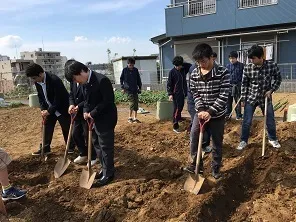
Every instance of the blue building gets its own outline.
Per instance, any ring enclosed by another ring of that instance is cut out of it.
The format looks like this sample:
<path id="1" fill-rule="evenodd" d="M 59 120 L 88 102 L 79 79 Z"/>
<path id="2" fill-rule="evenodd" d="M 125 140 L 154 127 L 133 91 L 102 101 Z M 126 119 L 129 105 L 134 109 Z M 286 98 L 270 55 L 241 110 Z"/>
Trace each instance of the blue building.
<path id="1" fill-rule="evenodd" d="M 192 56 L 192 51 L 197 44 L 205 42 L 211 45 L 218 56 L 218 61 L 225 66 L 228 62 L 228 56 L 231 51 L 237 51 L 239 54 L 239 60 L 248 64 L 247 53 L 247 49 L 254 44 L 258 44 L 264 47 L 266 59 L 274 61 L 279 64 L 284 79 L 296 79 L 296 0 L 187 0 L 172 0 L 165 10 L 166 33 L 152 38 L 151 41 L 159 46 L 161 67 L 161 74 L 165 78 L 172 67 L 172 60 L 175 55 L 182 55 L 185 61 L 193 63 Z"/>

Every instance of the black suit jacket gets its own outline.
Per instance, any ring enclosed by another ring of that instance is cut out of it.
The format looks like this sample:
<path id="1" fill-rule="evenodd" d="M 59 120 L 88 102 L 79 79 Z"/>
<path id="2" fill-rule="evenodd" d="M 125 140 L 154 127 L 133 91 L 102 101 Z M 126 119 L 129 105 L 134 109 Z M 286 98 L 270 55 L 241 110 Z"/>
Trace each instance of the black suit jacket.
<path id="1" fill-rule="evenodd" d="M 76 118 L 82 118 L 83 116 L 84 100 L 85 102 L 83 90 L 83 85 L 80 85 L 80 83 L 77 87 L 77 83 L 73 82 L 71 82 L 70 87 L 69 101 L 70 105 L 78 106 L 79 108 Z"/>
<path id="2" fill-rule="evenodd" d="M 57 76 L 52 74 L 46 73 L 46 87 L 47 97 L 51 105 L 50 107 L 46 101 L 42 88 L 42 86 L 37 83 L 35 83 L 36 89 L 37 89 L 40 106 L 41 110 L 48 110 L 48 112 L 52 115 L 54 115 L 56 111 L 60 112 L 63 116 L 68 114 L 69 100 L 69 94 L 64 85 L 61 79 Z"/>
<path id="3" fill-rule="evenodd" d="M 92 71 L 90 82 L 85 85 L 85 101 L 84 108 L 83 112 L 89 112 L 94 119 L 96 127 L 98 131 L 104 131 L 114 129 L 117 123 L 117 109 L 115 104 L 115 100 L 113 88 L 111 83 L 109 79 L 105 76 L 96 72 Z"/>

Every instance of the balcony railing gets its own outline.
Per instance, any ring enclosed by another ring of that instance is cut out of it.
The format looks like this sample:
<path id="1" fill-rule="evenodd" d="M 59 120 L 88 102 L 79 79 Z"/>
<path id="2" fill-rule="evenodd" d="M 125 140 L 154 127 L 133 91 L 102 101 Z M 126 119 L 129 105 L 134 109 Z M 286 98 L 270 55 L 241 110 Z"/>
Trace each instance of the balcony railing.
<path id="1" fill-rule="evenodd" d="M 183 6 L 184 10 L 184 17 L 192 16 L 196 16 L 210 14 L 216 13 L 216 0 L 190 0 L 192 1 L 188 1 L 179 3 L 176 3 L 167 7 L 170 7 Z"/>
<path id="2" fill-rule="evenodd" d="M 278 2 L 278 0 L 239 0 L 239 8 L 246 8 L 262 6 L 269 5 L 277 4 Z"/>

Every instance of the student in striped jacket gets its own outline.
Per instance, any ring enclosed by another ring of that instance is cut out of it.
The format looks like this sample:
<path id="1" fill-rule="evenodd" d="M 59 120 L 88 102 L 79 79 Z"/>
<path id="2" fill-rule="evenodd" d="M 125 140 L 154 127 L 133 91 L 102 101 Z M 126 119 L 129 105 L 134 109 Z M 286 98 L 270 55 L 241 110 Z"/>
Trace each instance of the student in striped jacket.
<path id="1" fill-rule="evenodd" d="M 220 170 L 222 159 L 222 150 L 224 129 L 225 119 L 226 107 L 230 85 L 230 76 L 228 70 L 222 66 L 215 63 L 213 57 L 213 49 L 207 44 L 203 43 L 196 46 L 192 54 L 197 66 L 190 75 L 190 89 L 193 95 L 195 106 L 197 113 L 194 118 L 191 133 L 190 152 L 192 159 L 191 165 L 183 169 L 191 173 L 194 173 L 196 161 L 199 132 L 199 126 L 198 121 L 206 121 L 205 127 L 210 131 L 213 143 L 212 158 L 212 176 L 216 179 L 220 178 Z M 201 160 L 200 173 L 203 173 L 203 164 Z"/>

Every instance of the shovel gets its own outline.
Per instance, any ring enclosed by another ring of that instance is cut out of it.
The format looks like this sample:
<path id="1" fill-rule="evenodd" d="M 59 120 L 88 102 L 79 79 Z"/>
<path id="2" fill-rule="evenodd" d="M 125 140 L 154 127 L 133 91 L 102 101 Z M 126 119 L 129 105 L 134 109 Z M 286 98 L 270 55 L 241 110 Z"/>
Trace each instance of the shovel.
<path id="1" fill-rule="evenodd" d="M 59 159 L 55 166 L 54 171 L 54 177 L 57 178 L 58 178 L 65 172 L 69 165 L 71 161 L 67 158 L 72 133 L 74 121 L 76 116 L 76 112 L 75 114 L 71 114 L 71 122 L 69 131 L 67 141 L 66 147 L 64 155 L 64 157 Z"/>
<path id="2" fill-rule="evenodd" d="M 189 174 L 189 175 L 184 185 L 184 190 L 188 191 L 195 194 L 198 194 L 200 190 L 205 179 L 205 178 L 200 175 L 199 172 L 199 167 L 202 154 L 202 145 L 204 129 L 204 125 L 207 123 L 203 120 L 199 120 L 200 131 L 199 138 L 198 148 L 197 155 L 196 166 L 195 170 L 195 174 Z"/>
<path id="3" fill-rule="evenodd" d="M 94 122 L 94 120 L 92 119 L 87 119 L 88 127 L 89 127 L 88 140 L 88 170 L 83 170 L 81 175 L 79 183 L 80 187 L 87 188 L 85 189 L 90 189 L 94 181 L 96 174 L 96 172 L 93 172 L 91 168 L 91 162 L 92 144 L 92 130 Z"/>
<path id="4" fill-rule="evenodd" d="M 266 125 L 267 115 L 267 111 L 268 99 L 269 98 L 265 97 L 264 118 L 264 122 L 263 135 L 262 150 L 262 157 L 266 156 L 265 155 L 266 141 Z"/>
<path id="5" fill-rule="evenodd" d="M 226 116 L 226 120 L 230 120 L 232 115 L 236 108 L 242 98 L 241 96 L 237 102 L 229 115 L 230 116 Z"/>
<path id="6" fill-rule="evenodd" d="M 46 154 L 46 157 L 44 153 L 45 145 L 45 129 L 46 117 L 43 117 L 42 115 L 42 144 L 40 144 L 41 154 L 41 159 L 45 159 L 43 160 L 47 161 L 47 157 L 48 158 Z"/>

